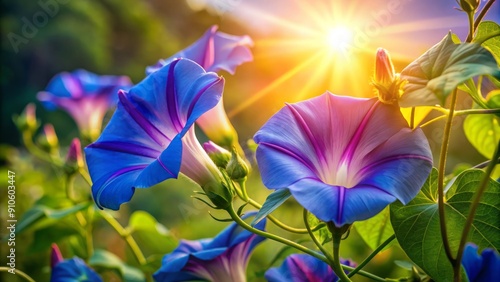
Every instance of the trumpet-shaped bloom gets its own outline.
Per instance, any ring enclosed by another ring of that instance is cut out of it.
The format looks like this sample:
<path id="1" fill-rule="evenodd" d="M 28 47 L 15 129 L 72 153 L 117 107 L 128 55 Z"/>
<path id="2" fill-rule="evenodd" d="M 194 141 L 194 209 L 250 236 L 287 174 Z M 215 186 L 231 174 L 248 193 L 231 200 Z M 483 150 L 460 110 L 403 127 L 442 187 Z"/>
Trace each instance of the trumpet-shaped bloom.
<path id="1" fill-rule="evenodd" d="M 309 255 L 303 254 L 293 254 L 288 257 L 285 260 L 279 268 L 271 268 L 265 273 L 265 277 L 268 282 L 301 282 L 305 281 L 312 282 L 335 282 L 339 280 L 338 278 L 329 265 L 318 259 Z M 343 265 L 354 266 L 353 262 L 349 260 L 340 260 Z"/>
<path id="2" fill-rule="evenodd" d="M 212 239 L 205 239 L 193 241 L 182 240 L 179 246 L 171 253 L 164 256 L 161 267 L 154 275 L 155 280 L 159 282 L 190 281 L 194 280 L 246 282 L 246 269 L 249 259 L 251 253 L 256 246 L 265 239 L 242 228 L 235 223 L 233 223 Z M 254 227 L 263 230 L 265 226 L 265 221 L 263 220 Z M 254 212 L 246 215 L 248 216 L 256 213 Z"/>
<path id="3" fill-rule="evenodd" d="M 208 185 L 212 187 L 220 183 L 220 173 L 196 139 L 192 125 L 202 114 L 216 105 L 221 98 L 224 80 L 213 73 L 207 73 L 197 64 L 189 60 L 183 59 L 174 61 L 146 78 L 127 92 L 119 92 L 119 100 L 117 109 L 99 139 L 85 149 L 87 162 L 93 182 L 92 190 L 95 202 L 100 207 L 118 209 L 119 205 L 130 200 L 136 188 L 149 187 L 169 178 L 176 178 L 180 171 L 202 186 Z"/>
<path id="4" fill-rule="evenodd" d="M 421 129 L 411 130 L 397 107 L 381 103 L 375 98 L 365 99 L 337 96 L 327 92 L 321 96 L 294 104 L 288 104 L 271 118 L 257 133 L 254 138 L 258 146 L 256 156 L 264 184 L 271 189 L 288 189 L 298 202 L 322 221 L 328 222 L 333 221 L 338 227 L 374 216 L 386 206 L 396 200 L 406 203 L 416 196 L 431 171 L 432 157 L 428 143 Z"/>
<path id="5" fill-rule="evenodd" d="M 208 29 L 200 39 L 188 47 L 168 58 L 159 60 L 154 66 L 147 67 L 146 73 L 150 74 L 158 70 L 165 65 L 178 58 L 186 58 L 194 61 L 201 65 L 207 72 L 217 72 L 220 70 L 224 70 L 232 74 L 235 72 L 235 68 L 239 65 L 254 59 L 249 48 L 254 43 L 249 36 L 236 36 L 217 31 L 218 27 L 215 25 Z"/>
<path id="6" fill-rule="evenodd" d="M 194 61 L 199 64 L 207 71 L 217 72 L 221 70 L 234 74 L 236 67 L 241 64 L 251 61 L 253 57 L 249 48 L 253 43 L 249 36 L 237 36 L 231 35 L 217 31 L 218 27 L 214 25 L 206 31 L 204 35 L 197 41 L 185 49 L 164 60 L 160 60 L 156 65 L 147 68 L 145 73 L 150 74 L 156 71 L 164 65 L 177 58 L 186 58 Z M 209 139 L 220 145 L 231 146 L 237 144 L 237 136 L 234 128 L 228 118 L 223 106 L 223 100 L 221 99 L 218 104 L 200 117 L 197 122 Z"/>
<path id="7" fill-rule="evenodd" d="M 77 257 L 70 259 L 64 260 L 57 245 L 53 244 L 52 246 L 51 259 L 51 265 L 52 271 L 50 281 L 53 282 L 69 282 L 73 281 L 92 282 L 101 282 L 102 280 L 100 276 L 96 272 L 86 265 L 84 261 Z"/>
<path id="8" fill-rule="evenodd" d="M 93 138 L 97 137 L 100 132 L 103 118 L 107 111 L 116 101 L 117 96 L 116 94 L 119 89 L 129 89 L 132 84 L 130 80 L 127 76 L 100 76 L 90 72 L 80 69 L 70 73 L 64 72 L 57 75 L 50 81 L 45 91 L 39 92 L 37 96 L 47 109 L 52 110 L 56 108 L 60 108 L 64 110 L 74 119 L 80 130 L 83 134 Z"/>
<path id="9" fill-rule="evenodd" d="M 464 268 L 468 278 L 470 282 L 481 282 L 496 281 L 500 275 L 500 255 L 495 250 L 490 248 L 484 249 L 480 255 L 478 253 L 478 246 L 471 243 L 468 243 L 465 247 L 462 260 L 462 264 Z"/>

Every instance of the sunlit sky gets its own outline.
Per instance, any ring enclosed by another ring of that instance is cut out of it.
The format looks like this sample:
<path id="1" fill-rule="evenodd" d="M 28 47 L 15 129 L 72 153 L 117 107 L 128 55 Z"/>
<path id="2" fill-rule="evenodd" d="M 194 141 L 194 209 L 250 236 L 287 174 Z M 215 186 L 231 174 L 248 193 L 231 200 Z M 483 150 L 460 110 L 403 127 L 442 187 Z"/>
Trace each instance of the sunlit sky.
<path id="1" fill-rule="evenodd" d="M 211 5 L 211 11 L 220 15 L 222 29 L 225 23 L 236 21 L 247 29 L 255 42 L 254 52 L 256 64 L 266 64 L 282 71 L 278 74 L 271 73 L 272 79 L 249 90 L 244 101 L 230 106 L 228 111 L 231 118 L 253 108 L 260 108 L 257 103 L 267 99 L 272 104 L 270 96 L 282 93 L 277 103 L 292 102 L 318 95 L 327 90 L 344 95 L 367 97 L 373 96 L 373 91 L 369 84 L 374 67 L 375 51 L 379 46 L 389 50 L 398 72 L 405 66 L 443 38 L 450 30 L 464 40 L 467 34 L 467 19 L 466 14 L 457 10 L 458 4 L 453 0 L 393 0 L 377 1 L 355 0 L 349 1 L 325 0 L 186 0 L 193 9 L 201 9 Z M 485 19 L 500 21 L 500 3 L 496 2 Z M 292 89 L 288 84 L 296 86 Z"/>

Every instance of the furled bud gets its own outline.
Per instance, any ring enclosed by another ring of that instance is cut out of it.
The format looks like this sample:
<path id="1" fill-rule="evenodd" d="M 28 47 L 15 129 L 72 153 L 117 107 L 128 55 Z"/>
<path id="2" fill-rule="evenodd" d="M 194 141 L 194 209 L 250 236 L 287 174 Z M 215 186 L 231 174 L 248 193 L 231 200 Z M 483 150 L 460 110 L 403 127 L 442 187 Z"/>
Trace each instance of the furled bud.
<path id="1" fill-rule="evenodd" d="M 469 13 L 475 13 L 480 4 L 480 0 L 460 0 L 459 2 L 457 1 L 463 11 Z"/>
<path id="2" fill-rule="evenodd" d="M 80 140 L 78 138 L 74 138 L 71 143 L 68 152 L 66 156 L 65 167 L 68 174 L 73 174 L 77 172 L 77 171 L 84 166 Z"/>
<path id="3" fill-rule="evenodd" d="M 395 73 L 394 67 L 389 54 L 385 49 L 379 48 L 377 51 L 375 69 L 375 74 L 372 83 L 376 89 L 377 94 L 380 101 L 386 104 L 391 104 L 396 105 L 399 99 L 401 90 L 401 82 L 399 78 L 399 74 Z"/>
<path id="4" fill-rule="evenodd" d="M 235 148 L 234 147 L 231 153 L 231 158 L 226 168 L 226 170 L 229 176 L 232 180 L 236 180 L 236 181 L 244 179 L 248 175 L 249 171 L 248 165 L 246 163 L 237 153 Z"/>
<path id="5" fill-rule="evenodd" d="M 14 121 L 16 125 L 21 132 L 28 131 L 32 133 L 35 132 L 39 125 L 36 119 L 36 107 L 33 103 L 29 103 L 26 107 L 22 114 L 19 116 L 14 117 Z"/>
<path id="6" fill-rule="evenodd" d="M 43 128 L 43 133 L 39 135 L 37 139 L 38 143 L 43 150 L 50 153 L 54 153 L 57 152 L 59 143 L 58 142 L 58 138 L 55 132 L 53 125 L 49 124 L 45 124 Z"/>
<path id="7" fill-rule="evenodd" d="M 203 147 L 211 159 L 218 167 L 222 168 L 226 168 L 227 165 L 231 158 L 231 153 L 225 149 L 219 146 L 213 142 L 212 141 L 208 141 L 203 144 Z"/>
<path id="8" fill-rule="evenodd" d="M 58 244 L 53 243 L 51 246 L 51 268 L 52 268 L 60 262 L 63 261 L 63 257 L 57 245 Z"/>
<path id="9" fill-rule="evenodd" d="M 220 183 L 213 182 L 205 184 L 202 188 L 215 207 L 219 209 L 227 209 L 232 202 L 234 194 L 230 187 L 227 183 L 219 182 Z"/>

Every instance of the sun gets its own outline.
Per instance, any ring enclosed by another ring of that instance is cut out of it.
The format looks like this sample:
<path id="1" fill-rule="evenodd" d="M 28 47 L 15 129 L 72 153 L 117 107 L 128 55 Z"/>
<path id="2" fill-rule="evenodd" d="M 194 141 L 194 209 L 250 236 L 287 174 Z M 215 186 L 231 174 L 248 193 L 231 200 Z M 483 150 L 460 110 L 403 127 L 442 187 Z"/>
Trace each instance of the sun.
<path id="1" fill-rule="evenodd" d="M 353 36 L 353 32 L 348 26 L 339 25 L 326 30 L 324 36 L 324 43 L 327 48 L 332 52 L 339 52 L 343 54 L 347 53 L 352 43 Z"/>

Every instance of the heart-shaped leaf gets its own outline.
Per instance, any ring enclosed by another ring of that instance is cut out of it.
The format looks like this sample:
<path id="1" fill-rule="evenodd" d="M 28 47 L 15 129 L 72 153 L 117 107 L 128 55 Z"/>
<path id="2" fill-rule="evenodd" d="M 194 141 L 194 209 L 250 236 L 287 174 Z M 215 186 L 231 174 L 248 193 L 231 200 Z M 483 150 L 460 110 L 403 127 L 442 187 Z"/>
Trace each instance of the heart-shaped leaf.
<path id="1" fill-rule="evenodd" d="M 500 70 L 492 54 L 486 49 L 480 45 L 475 43 L 462 43 L 458 44 L 454 43 L 450 32 L 443 40 L 431 48 L 404 69 L 401 74 L 401 79 L 408 81 L 404 88 L 404 92 L 399 101 L 399 105 L 403 107 L 424 106 L 432 106 L 438 104 L 444 105 L 446 99 L 450 93 L 462 83 L 471 78 L 481 75 L 490 75 L 494 77 L 500 78 Z"/>
<path id="2" fill-rule="evenodd" d="M 434 169 L 417 197 L 405 206 L 399 202 L 393 203 L 390 207 L 392 224 L 397 238 L 402 248 L 411 259 L 436 281 L 451 281 L 453 273 L 451 265 L 445 253 L 440 230 L 438 209 L 437 170 Z M 484 175 L 483 171 L 474 169 L 465 171 L 457 177 L 446 193 L 445 200 L 445 217 L 451 251 L 455 255 L 457 251 L 462 231 L 478 186 Z M 474 242 L 481 249 L 489 247 L 496 249 L 500 249 L 500 189 L 500 183 L 490 180 L 477 208 L 472 227 L 467 239 L 468 242 Z"/>

